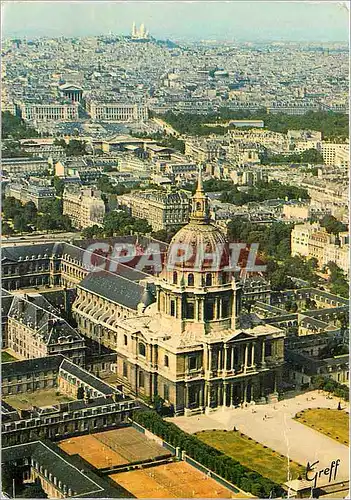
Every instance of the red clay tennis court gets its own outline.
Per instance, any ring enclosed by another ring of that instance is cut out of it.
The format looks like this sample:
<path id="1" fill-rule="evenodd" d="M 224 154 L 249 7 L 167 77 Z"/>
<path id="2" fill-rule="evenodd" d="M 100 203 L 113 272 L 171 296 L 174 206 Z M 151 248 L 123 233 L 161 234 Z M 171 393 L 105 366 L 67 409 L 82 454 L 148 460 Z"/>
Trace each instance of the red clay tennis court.
<path id="1" fill-rule="evenodd" d="M 187 462 L 180 461 L 143 469 L 115 474 L 110 476 L 113 480 L 125 488 L 138 498 L 233 498 L 237 496 L 228 489 L 222 486 L 213 479 L 189 465 Z"/>

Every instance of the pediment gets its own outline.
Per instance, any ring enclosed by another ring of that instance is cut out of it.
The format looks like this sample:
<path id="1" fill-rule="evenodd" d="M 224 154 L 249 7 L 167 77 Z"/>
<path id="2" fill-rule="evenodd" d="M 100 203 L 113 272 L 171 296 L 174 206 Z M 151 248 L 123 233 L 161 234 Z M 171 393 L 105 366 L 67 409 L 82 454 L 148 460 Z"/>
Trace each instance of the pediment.
<path id="1" fill-rule="evenodd" d="M 244 340 L 251 340 L 256 337 L 255 336 L 251 334 L 242 331 L 238 331 L 237 333 L 232 334 L 227 338 L 226 342 L 232 342 Z"/>

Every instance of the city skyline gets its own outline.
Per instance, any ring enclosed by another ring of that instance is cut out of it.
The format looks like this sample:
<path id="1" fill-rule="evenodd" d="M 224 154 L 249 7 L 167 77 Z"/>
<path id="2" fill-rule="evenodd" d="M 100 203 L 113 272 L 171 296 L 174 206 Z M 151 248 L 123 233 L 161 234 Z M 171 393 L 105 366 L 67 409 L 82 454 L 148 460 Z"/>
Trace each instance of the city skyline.
<path id="1" fill-rule="evenodd" d="M 3 37 L 28 37 L 91 36 L 112 34 L 117 35 L 130 35 L 132 22 L 139 24 L 144 23 L 152 36 L 159 38 L 169 38 L 181 41 L 187 40 L 192 41 L 204 39 L 236 41 L 241 42 L 245 41 L 318 42 L 322 43 L 347 42 L 349 35 L 347 6 L 345 2 L 249 2 L 153 2 L 32 2 L 5 2 L 2 9 L 3 19 Z M 50 25 L 51 19 L 55 19 L 55 26 Z"/>

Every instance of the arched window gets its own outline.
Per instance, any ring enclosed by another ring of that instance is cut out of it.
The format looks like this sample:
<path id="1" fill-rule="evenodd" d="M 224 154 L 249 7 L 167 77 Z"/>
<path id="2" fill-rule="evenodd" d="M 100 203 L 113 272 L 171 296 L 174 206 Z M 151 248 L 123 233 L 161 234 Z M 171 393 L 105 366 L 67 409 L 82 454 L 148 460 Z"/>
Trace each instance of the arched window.
<path id="1" fill-rule="evenodd" d="M 192 287 L 193 285 L 194 287 L 194 276 L 191 272 L 188 276 L 188 286 Z"/>
<path id="2" fill-rule="evenodd" d="M 177 273 L 175 270 L 173 273 L 173 284 L 177 284 Z"/>
<path id="3" fill-rule="evenodd" d="M 206 277 L 205 282 L 206 286 L 212 286 L 212 275 L 210 274 L 206 274 Z"/>
<path id="4" fill-rule="evenodd" d="M 145 357 L 146 355 L 146 348 L 144 343 L 140 342 L 139 343 L 139 355 L 140 355 Z"/>
<path id="5" fill-rule="evenodd" d="M 199 211 L 202 209 L 201 203 L 199 202 L 197 202 L 196 205 L 196 210 Z"/>

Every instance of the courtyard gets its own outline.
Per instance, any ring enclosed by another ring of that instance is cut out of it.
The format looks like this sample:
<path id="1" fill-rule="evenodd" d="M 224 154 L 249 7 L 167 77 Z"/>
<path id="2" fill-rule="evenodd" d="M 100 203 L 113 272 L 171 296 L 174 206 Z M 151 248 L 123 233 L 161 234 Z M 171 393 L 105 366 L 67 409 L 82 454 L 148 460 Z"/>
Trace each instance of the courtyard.
<path id="1" fill-rule="evenodd" d="M 295 419 L 304 424 L 348 446 L 349 444 L 349 414 L 344 411 L 336 410 L 334 409 L 318 408 L 316 409 L 306 409 L 296 414 Z"/>
<path id="2" fill-rule="evenodd" d="M 195 433 L 204 430 L 228 430 L 232 431 L 234 427 L 242 433 L 259 443 L 305 467 L 312 462 L 319 461 L 319 469 L 328 467 L 333 460 L 340 459 L 340 466 L 337 479 L 346 481 L 349 477 L 349 450 L 347 446 L 318 431 L 294 419 L 295 415 L 305 409 L 312 408 L 312 409 L 323 408 L 337 409 L 339 398 L 328 396 L 322 392 L 310 391 L 310 392 L 287 399 L 274 404 L 258 405 L 249 405 L 242 409 L 219 409 L 207 415 L 199 415 L 188 417 L 183 416 L 167 419 L 177 425 L 186 432 Z M 343 411 L 349 411 L 349 405 L 342 401 Z M 238 457 L 238 461 L 244 460 L 244 456 Z M 254 469 L 254 463 L 250 466 Z"/>
<path id="3" fill-rule="evenodd" d="M 51 406 L 59 403 L 63 403 L 73 401 L 73 399 L 61 394 L 57 392 L 57 389 L 47 389 L 43 390 L 39 390 L 32 393 L 23 393 L 11 395 L 3 397 L 4 401 L 13 407 L 17 409 L 30 409 L 34 406 L 41 407 Z"/>

